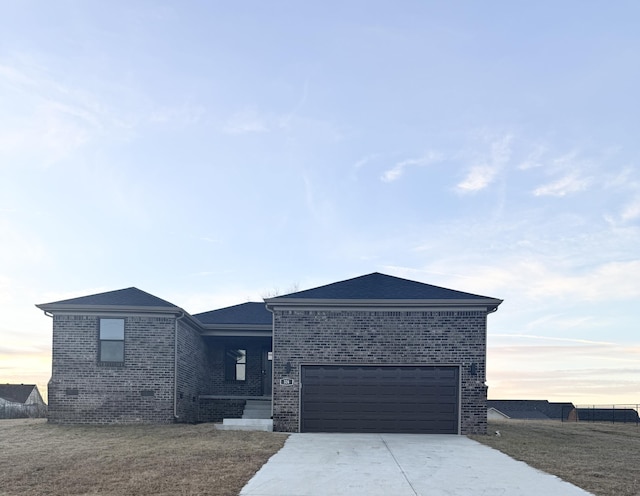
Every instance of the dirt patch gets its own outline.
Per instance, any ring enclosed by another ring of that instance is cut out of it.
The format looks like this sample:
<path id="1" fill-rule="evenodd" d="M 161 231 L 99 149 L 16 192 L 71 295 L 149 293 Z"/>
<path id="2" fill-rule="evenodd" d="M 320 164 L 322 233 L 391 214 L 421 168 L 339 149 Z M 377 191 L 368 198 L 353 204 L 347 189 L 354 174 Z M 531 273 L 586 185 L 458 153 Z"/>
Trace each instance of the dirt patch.
<path id="1" fill-rule="evenodd" d="M 216 431 L 213 424 L 188 425 L 178 424 L 159 426 L 142 425 L 130 426 L 64 426 L 49 424 L 42 420 L 0 420 L 0 495 L 48 495 L 52 496 L 73 495 L 236 495 L 257 470 L 283 445 L 288 435 L 277 433 L 236 431 Z"/>
<path id="2" fill-rule="evenodd" d="M 599 496 L 638 496 L 640 492 L 640 426 L 633 424 L 577 423 L 565 423 L 549 421 L 489 421 L 489 436 L 470 436 L 471 438 L 501 451 L 534 467 L 557 476 Z M 495 435 L 496 430 L 500 432 L 500 436 Z"/>

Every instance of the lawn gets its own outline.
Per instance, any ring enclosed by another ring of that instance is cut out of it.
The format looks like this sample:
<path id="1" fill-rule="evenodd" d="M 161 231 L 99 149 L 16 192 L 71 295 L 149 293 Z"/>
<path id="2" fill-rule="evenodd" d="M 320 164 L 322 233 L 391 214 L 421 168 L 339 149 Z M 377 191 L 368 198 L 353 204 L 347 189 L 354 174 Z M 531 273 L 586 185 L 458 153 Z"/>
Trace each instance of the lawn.
<path id="1" fill-rule="evenodd" d="M 499 450 L 534 467 L 557 476 L 599 496 L 640 496 L 640 428 L 637 424 L 579 423 L 565 423 L 550 421 L 498 421 L 489 423 L 489 436 L 470 436 L 476 440 Z M 495 435 L 496 430 L 500 432 L 500 436 Z"/>
<path id="2" fill-rule="evenodd" d="M 189 425 L 179 424 L 160 426 L 60 426 L 41 420 L 0 420 L 0 495 L 168 495 L 235 495 L 271 455 L 280 449 L 286 439 L 286 434 L 259 432 L 217 431 L 212 424 Z M 489 423 L 489 435 L 471 437 L 535 467 L 558 476 L 599 496 L 638 496 L 640 492 L 640 426 L 619 424 L 562 423 L 557 422 L 511 421 Z"/>
<path id="3" fill-rule="evenodd" d="M 63 426 L 47 423 L 43 420 L 20 419 L 16 420 L 0 420 L 0 495 L 7 495 L 141 495 L 236 495 L 257 470 L 283 445 L 287 435 L 277 433 L 234 431 L 217 431 L 212 424 L 189 425 L 177 424 L 158 426 L 143 425 L 131 426 Z"/>

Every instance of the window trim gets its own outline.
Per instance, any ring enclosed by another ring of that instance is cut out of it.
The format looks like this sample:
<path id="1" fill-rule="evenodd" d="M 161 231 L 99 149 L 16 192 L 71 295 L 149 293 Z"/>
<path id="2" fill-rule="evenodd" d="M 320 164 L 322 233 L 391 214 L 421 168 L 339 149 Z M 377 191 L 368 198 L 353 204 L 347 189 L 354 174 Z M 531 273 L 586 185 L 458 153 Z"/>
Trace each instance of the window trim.
<path id="1" fill-rule="evenodd" d="M 120 367 L 124 366 L 126 353 L 126 318 L 122 317 L 98 317 L 98 323 L 97 338 L 98 342 L 97 355 L 97 363 L 101 366 L 107 366 Z M 106 321 L 104 320 L 122 321 L 122 339 L 102 339 L 102 321 Z M 114 360 L 102 360 L 102 346 L 104 342 L 111 343 L 122 343 L 122 360 L 112 361 Z"/>

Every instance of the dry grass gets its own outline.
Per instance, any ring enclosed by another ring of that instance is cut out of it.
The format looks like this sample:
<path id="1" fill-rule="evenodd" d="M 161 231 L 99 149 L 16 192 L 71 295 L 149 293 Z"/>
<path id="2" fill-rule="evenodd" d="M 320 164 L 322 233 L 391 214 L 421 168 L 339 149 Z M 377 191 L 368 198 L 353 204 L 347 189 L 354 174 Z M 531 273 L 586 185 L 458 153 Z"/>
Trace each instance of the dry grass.
<path id="1" fill-rule="evenodd" d="M 499 421 L 489 423 L 489 436 L 470 436 L 476 440 L 499 450 L 534 467 L 557 476 L 599 496 L 640 496 L 640 426 L 634 424 L 570 423 L 531 421 Z M 500 431 L 500 438 L 495 435 L 495 430 Z"/>
<path id="2" fill-rule="evenodd" d="M 190 425 L 180 424 L 160 426 L 64 426 L 49 424 L 42 420 L 0 420 L 0 494 L 5 495 L 202 495 L 237 495 L 244 485 L 272 454 L 281 448 L 287 436 L 283 434 L 262 432 L 216 431 L 213 424 Z"/>

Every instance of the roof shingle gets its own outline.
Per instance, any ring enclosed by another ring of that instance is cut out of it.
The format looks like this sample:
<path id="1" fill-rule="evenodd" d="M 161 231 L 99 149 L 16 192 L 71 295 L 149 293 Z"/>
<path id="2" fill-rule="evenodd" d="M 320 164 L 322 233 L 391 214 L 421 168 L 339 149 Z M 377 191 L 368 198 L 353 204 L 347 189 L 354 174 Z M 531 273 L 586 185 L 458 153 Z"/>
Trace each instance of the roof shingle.
<path id="1" fill-rule="evenodd" d="M 0 384 L 0 397 L 11 402 L 18 403 L 25 403 L 31 393 L 36 386 L 35 385 L 15 384 Z"/>
<path id="2" fill-rule="evenodd" d="M 192 315 L 204 325 L 213 324 L 237 324 L 260 325 L 272 325 L 272 314 L 266 308 L 264 303 L 260 302 L 248 302 L 242 304 Z"/>
<path id="3" fill-rule="evenodd" d="M 276 297 L 271 300 L 295 298 L 300 299 L 362 299 L 383 300 L 387 299 L 394 300 L 423 300 L 486 299 L 487 297 L 431 285 L 375 272 L 373 273 L 299 292 L 289 294 Z"/>
<path id="4" fill-rule="evenodd" d="M 60 306 L 67 306 L 71 307 L 78 306 L 116 306 L 141 307 L 177 308 L 177 306 L 169 302 L 134 287 L 112 291 L 86 296 L 59 301 L 40 305 L 37 307 Z"/>

